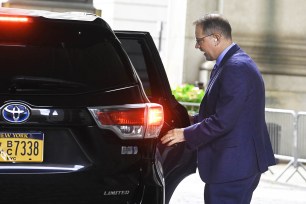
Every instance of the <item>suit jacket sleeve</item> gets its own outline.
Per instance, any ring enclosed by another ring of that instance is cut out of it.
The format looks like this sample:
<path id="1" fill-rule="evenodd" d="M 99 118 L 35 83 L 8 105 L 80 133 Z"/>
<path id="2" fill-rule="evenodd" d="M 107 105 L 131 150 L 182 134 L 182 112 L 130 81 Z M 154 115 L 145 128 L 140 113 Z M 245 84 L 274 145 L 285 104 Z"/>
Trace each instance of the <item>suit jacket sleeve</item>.
<path id="1" fill-rule="evenodd" d="M 205 114 L 203 111 L 211 112 L 208 117 L 189 127 L 185 128 L 184 133 L 185 138 L 189 147 L 193 149 L 206 144 L 225 135 L 233 129 L 245 106 L 247 100 L 252 91 L 252 76 L 248 73 L 247 68 L 248 64 L 238 61 L 229 60 L 230 62 L 225 64 L 221 73 L 209 92 L 207 92 L 206 100 L 210 101 L 200 114 Z"/>

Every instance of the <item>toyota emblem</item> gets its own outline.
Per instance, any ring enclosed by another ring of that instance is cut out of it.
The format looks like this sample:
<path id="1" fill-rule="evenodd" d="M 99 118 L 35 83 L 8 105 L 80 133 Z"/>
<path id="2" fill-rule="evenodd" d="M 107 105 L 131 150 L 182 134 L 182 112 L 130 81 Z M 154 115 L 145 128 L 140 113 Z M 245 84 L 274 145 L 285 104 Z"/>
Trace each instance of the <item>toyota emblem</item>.
<path id="1" fill-rule="evenodd" d="M 2 111 L 3 118 L 7 121 L 13 123 L 21 123 L 25 121 L 29 118 L 30 114 L 30 111 L 28 107 L 27 106 L 20 103 L 11 103 L 5 106 L 4 107 Z"/>

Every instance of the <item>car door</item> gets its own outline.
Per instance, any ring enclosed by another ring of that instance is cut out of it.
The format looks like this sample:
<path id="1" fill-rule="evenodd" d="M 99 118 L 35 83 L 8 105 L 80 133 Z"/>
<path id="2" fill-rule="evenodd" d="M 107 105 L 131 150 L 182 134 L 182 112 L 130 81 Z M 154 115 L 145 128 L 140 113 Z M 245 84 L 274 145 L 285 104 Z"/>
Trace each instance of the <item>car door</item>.
<path id="1" fill-rule="evenodd" d="M 165 114 L 165 124 L 163 127 L 160 137 L 169 130 L 175 128 L 181 128 L 190 125 L 188 114 L 186 109 L 176 100 L 172 94 L 168 79 L 158 51 L 149 32 L 125 31 L 115 31 L 116 36 L 119 38 L 123 46 L 130 58 L 142 82 L 145 91 L 150 101 L 161 104 L 163 106 Z M 191 151 L 187 148 L 185 143 L 180 143 L 174 146 L 168 147 L 159 143 L 157 146 L 161 157 L 165 180 L 165 187 L 166 203 L 169 203 L 171 197 L 178 184 L 187 176 L 196 172 L 196 152 Z"/>

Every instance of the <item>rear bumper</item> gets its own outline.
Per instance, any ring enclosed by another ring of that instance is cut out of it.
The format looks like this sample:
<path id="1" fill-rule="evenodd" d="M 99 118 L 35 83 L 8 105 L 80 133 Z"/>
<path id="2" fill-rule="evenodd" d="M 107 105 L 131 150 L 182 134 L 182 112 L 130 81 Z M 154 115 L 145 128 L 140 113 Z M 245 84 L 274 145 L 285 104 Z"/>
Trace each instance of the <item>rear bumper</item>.
<path id="1" fill-rule="evenodd" d="M 101 168 L 94 165 L 85 168 L 81 166 L 62 167 L 42 166 L 28 166 L 28 173 L 26 166 L 0 165 L 0 203 L 33 203 L 46 204 L 55 203 L 59 204 L 64 203 L 71 203 L 78 204 L 103 203 L 114 204 L 129 203 L 164 204 L 164 183 L 161 169 L 156 163 L 146 159 L 139 168 L 126 169 L 120 172 L 106 175 L 101 171 Z M 47 173 L 42 173 L 45 168 Z M 22 170 L 22 174 L 17 172 Z"/>

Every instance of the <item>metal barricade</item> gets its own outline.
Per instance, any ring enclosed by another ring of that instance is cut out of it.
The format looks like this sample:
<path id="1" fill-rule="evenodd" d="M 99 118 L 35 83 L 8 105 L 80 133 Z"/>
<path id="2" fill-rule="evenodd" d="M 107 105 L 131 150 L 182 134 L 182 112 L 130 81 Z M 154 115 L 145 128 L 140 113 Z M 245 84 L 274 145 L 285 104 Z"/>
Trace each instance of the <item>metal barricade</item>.
<path id="1" fill-rule="evenodd" d="M 272 146 L 274 153 L 276 159 L 288 161 L 288 163 L 282 172 L 276 177 L 276 181 L 280 179 L 289 168 L 294 165 L 297 158 L 297 145 L 296 140 L 297 142 L 296 119 L 296 114 L 293 110 L 289 110 L 277 109 L 266 108 L 265 113 L 266 121 L 269 134 Z M 292 177 L 289 177 L 288 181 Z"/>
<path id="2" fill-rule="evenodd" d="M 301 167 L 304 171 L 306 171 L 306 167 L 302 164 L 306 162 L 306 151 L 305 147 L 306 143 L 306 112 L 300 112 L 296 115 L 295 120 L 294 125 L 295 125 L 293 133 L 293 157 L 285 168 L 276 179 L 276 181 L 292 166 L 294 167 L 294 171 L 291 174 L 286 181 L 289 181 L 295 173 L 298 173 L 306 182 L 306 178 L 305 178 L 303 173 L 299 172 Z"/>
<path id="3" fill-rule="evenodd" d="M 292 110 L 277 109 L 265 108 L 265 117 L 268 130 L 272 146 L 274 153 L 276 159 L 288 162 L 286 166 L 280 174 L 276 178 L 276 182 L 292 165 L 296 170 L 288 177 L 287 182 L 295 173 L 299 173 L 302 178 L 306 181 L 306 179 L 303 175 L 299 170 L 299 167 L 306 171 L 306 169 L 303 163 L 306 163 L 306 112 L 299 112 L 297 115 L 296 112 Z M 179 102 L 183 105 L 189 109 L 193 110 L 198 108 L 200 104 L 197 103 Z"/>
<path id="4" fill-rule="evenodd" d="M 297 117 L 297 155 L 299 159 L 305 159 L 306 161 L 306 112 L 298 112 Z"/>
<path id="5" fill-rule="evenodd" d="M 293 173 L 290 178 L 292 177 L 294 173 L 298 173 L 306 182 L 306 179 L 302 173 L 300 172 L 299 168 L 301 168 L 305 171 L 306 171 L 306 167 L 302 164 L 305 163 L 306 163 L 306 122 L 306 112 L 298 112 L 297 117 L 297 141 L 296 139 L 297 147 L 297 151 L 296 149 L 297 156 L 296 160 L 294 162 L 295 171 Z"/>
<path id="6" fill-rule="evenodd" d="M 296 116 L 295 112 L 291 110 L 287 110 L 275 109 L 266 108 L 265 113 L 266 121 L 271 141 L 275 156 L 278 159 L 286 159 L 290 160 L 295 156 L 294 145 L 295 120 Z"/>

